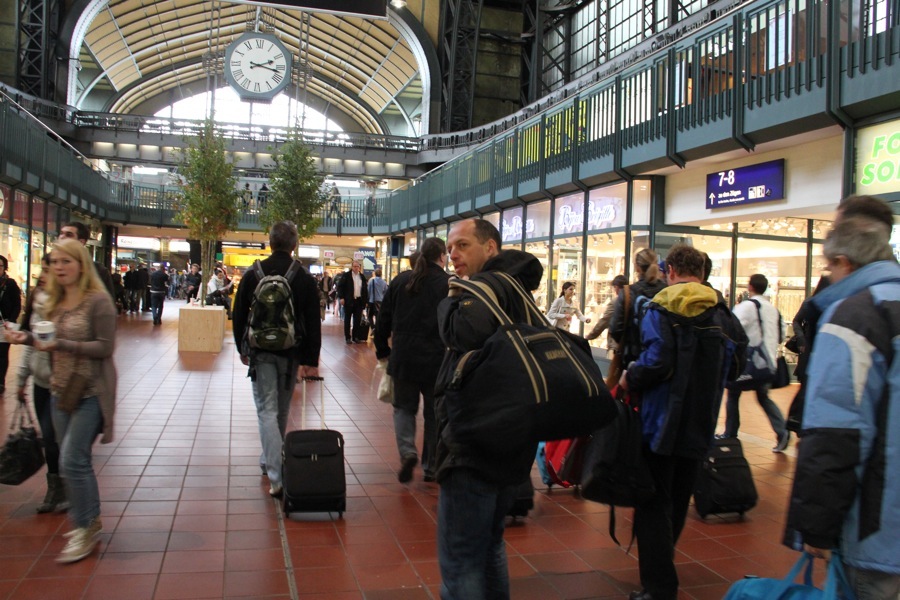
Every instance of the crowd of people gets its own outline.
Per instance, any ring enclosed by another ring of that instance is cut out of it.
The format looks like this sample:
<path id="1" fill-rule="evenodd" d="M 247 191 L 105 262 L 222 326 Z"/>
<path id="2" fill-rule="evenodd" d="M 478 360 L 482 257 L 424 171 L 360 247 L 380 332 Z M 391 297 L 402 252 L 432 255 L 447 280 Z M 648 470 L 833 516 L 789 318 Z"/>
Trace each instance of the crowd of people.
<path id="1" fill-rule="evenodd" d="M 619 389 L 639 399 L 644 454 L 657 491 L 636 506 L 634 516 L 641 588 L 630 595 L 631 600 L 676 600 L 680 583 L 674 557 L 700 466 L 716 437 L 738 437 L 741 392 L 753 392 L 772 425 L 775 454 L 787 449 L 793 431 L 800 439 L 784 544 L 825 557 L 837 550 L 858 598 L 900 598 L 900 547 L 892 534 L 900 522 L 900 488 L 894 476 L 900 462 L 900 412 L 896 411 L 900 325 L 900 269 L 889 242 L 893 223 L 891 207 L 875 197 L 844 199 L 823 245 L 828 274 L 793 318 L 793 346 L 799 354 L 799 388 L 787 418 L 769 396 L 769 383 L 755 380 L 739 387 L 752 348 L 773 362 L 787 334 L 784 318 L 766 296 L 770 282 L 762 272 L 750 275 L 744 299 L 731 310 L 722 294 L 708 283 L 711 259 L 691 245 L 675 244 L 662 259 L 650 248 L 634 255 L 634 283 L 621 274 L 610 281 L 614 294 L 586 338 L 595 339 L 606 330 L 610 349 L 622 362 Z M 376 358 L 393 381 L 391 401 L 399 462 L 397 480 L 407 484 L 420 463 L 424 481 L 438 484 L 437 539 L 442 599 L 509 598 L 504 522 L 519 483 L 530 477 L 537 442 L 510 443 L 509 453 L 489 453 L 462 435 L 446 393 L 459 377 L 458 361 L 502 328 L 496 312 L 475 295 L 451 284 L 453 276 L 485 284 L 513 324 L 530 320 L 516 288 L 532 291 L 540 285 L 544 268 L 533 254 L 503 249 L 498 231 L 488 220 L 468 219 L 453 223 L 447 239 L 427 238 L 406 270 L 387 283 L 378 269 L 368 278 L 356 260 L 345 273 L 311 275 L 294 257 L 298 230 L 289 222 L 275 224 L 270 231 L 271 256 L 246 271 L 240 286 L 218 265 L 205 290 L 207 302 L 221 302 L 233 319 L 234 341 L 251 379 L 262 450 L 259 463 L 273 497 L 283 494 L 281 460 L 292 394 L 298 377 L 318 377 L 322 322 L 331 306 L 341 316 L 346 344 L 368 341 L 370 324 Z M 94 438 L 113 439 L 116 381 L 114 364 L 115 302 L 134 312 L 146 296 L 156 324 L 160 322 L 164 299 L 196 297 L 202 290 L 198 264 L 183 275 L 161 266 L 151 274 L 143 266 L 107 283 L 83 246 L 82 232 L 74 224 L 54 245 L 26 302 L 20 330 L 8 326 L 0 350 L 0 370 L 6 372 L 9 343 L 27 345 L 17 375 L 18 394 L 24 400 L 29 379 L 47 456 L 47 494 L 37 512 L 68 510 L 73 528 L 58 561 L 72 563 L 92 553 L 101 530 L 99 494 L 91 460 Z M 283 281 L 290 293 L 289 345 L 271 348 L 257 342 L 257 290 L 269 281 Z M 575 283 L 565 282 L 547 314 L 547 326 L 570 330 L 574 319 L 590 323 L 577 306 Z M 18 286 L 6 274 L 7 260 L 0 256 L 0 310 L 6 322 L 17 322 L 21 308 Z M 420 406 L 425 420 L 421 450 L 416 445 L 416 419 Z M 455 401 L 484 402 L 478 391 L 458 392 Z M 725 429 L 717 436 L 715 430 L 724 395 Z M 55 334 L 48 337 L 37 323 L 52 322 Z"/>

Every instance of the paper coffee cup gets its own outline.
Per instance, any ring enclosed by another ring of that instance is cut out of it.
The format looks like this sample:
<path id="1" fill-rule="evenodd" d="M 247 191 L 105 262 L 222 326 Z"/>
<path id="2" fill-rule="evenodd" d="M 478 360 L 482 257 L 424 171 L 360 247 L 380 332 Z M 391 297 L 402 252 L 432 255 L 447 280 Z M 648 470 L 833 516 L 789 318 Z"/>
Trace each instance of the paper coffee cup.
<path id="1" fill-rule="evenodd" d="M 55 324 L 51 321 L 38 321 L 33 328 L 33 335 L 39 340 L 43 342 L 52 342 L 55 338 Z"/>
<path id="2" fill-rule="evenodd" d="M 20 329 L 20 324 L 15 322 L 7 321 L 5 323 L 5 327 L 8 331 L 12 332 L 19 331 Z"/>

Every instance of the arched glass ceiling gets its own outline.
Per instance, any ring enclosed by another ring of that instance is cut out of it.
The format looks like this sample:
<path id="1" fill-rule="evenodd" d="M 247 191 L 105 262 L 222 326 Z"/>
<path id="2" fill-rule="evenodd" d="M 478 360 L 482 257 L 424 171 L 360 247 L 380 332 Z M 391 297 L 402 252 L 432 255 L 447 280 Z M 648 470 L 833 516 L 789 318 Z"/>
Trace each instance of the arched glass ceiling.
<path id="1" fill-rule="evenodd" d="M 204 58 L 223 54 L 227 45 L 256 22 L 257 7 L 250 5 L 189 0 L 94 0 L 83 12 L 74 30 L 71 55 L 78 56 L 83 69 L 70 74 L 69 101 L 72 105 L 118 113 L 151 114 L 176 101 L 216 87 L 222 83 L 220 66 L 216 80 L 204 67 Z M 424 55 L 416 40 L 396 20 L 371 20 L 318 13 L 310 15 L 307 57 L 314 77 L 306 83 L 306 103 L 338 121 L 346 131 L 409 134 L 411 121 L 422 112 L 424 88 L 422 68 L 415 57 Z M 262 21 L 273 24 L 274 34 L 295 53 L 299 55 L 301 12 L 267 8 Z"/>
<path id="2" fill-rule="evenodd" d="M 216 91 L 214 105 L 216 122 L 281 127 L 287 128 L 296 125 L 308 130 L 325 131 L 342 133 L 343 129 L 336 123 L 321 113 L 281 94 L 275 97 L 271 104 L 250 103 L 242 102 L 235 91 L 225 86 Z M 194 120 L 207 117 L 211 93 L 205 92 L 179 101 L 155 113 L 157 117 Z"/>

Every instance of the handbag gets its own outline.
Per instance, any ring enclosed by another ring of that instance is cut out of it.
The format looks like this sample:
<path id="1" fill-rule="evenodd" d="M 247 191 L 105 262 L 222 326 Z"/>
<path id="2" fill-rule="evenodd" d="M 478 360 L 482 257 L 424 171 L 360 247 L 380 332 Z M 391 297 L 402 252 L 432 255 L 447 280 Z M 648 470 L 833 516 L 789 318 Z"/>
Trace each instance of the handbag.
<path id="1" fill-rule="evenodd" d="M 586 435 L 606 423 L 615 413 L 613 401 L 603 382 L 603 377 L 584 339 L 552 326 L 528 294 L 515 279 L 501 272 L 494 272 L 479 280 L 454 279 L 449 282 L 451 290 L 463 291 L 480 301 L 493 315 L 499 326 L 480 348 L 462 354 L 452 366 L 443 383 L 444 404 L 454 442 L 478 447 L 481 451 L 501 455 L 519 452 L 523 444 L 576 437 Z M 526 321 L 514 323 L 502 308 L 489 281 L 503 280 L 507 289 L 522 302 Z"/>
<path id="2" fill-rule="evenodd" d="M 630 292 L 630 288 L 627 284 L 623 289 L 624 299 L 624 306 L 623 321 L 626 325 L 622 341 L 614 352 L 614 356 L 611 360 L 609 370 L 604 382 L 608 389 L 614 388 L 618 383 L 624 370 L 624 366 L 622 363 L 622 352 L 626 345 L 625 335 L 627 337 L 629 314 L 631 305 Z"/>
<path id="3" fill-rule="evenodd" d="M 375 371 L 376 376 L 380 373 L 381 377 L 378 386 L 376 396 L 379 401 L 389 404 L 393 402 L 393 394 L 394 388 L 392 376 L 387 373 L 385 364 L 386 360 L 381 360 L 376 364 Z"/>
<path id="4" fill-rule="evenodd" d="M 37 434 L 32 416 L 24 400 L 20 400 L 12 416 L 10 423 L 10 431 L 5 444 L 0 452 L 0 483 L 8 485 L 18 485 L 29 478 L 42 468 L 45 462 L 41 441 Z"/>
<path id="5" fill-rule="evenodd" d="M 771 387 L 773 389 L 783 388 L 789 385 L 791 381 L 791 378 L 788 366 L 785 357 L 782 355 L 778 355 L 776 362 L 776 372 L 772 380 Z"/>
<path id="6" fill-rule="evenodd" d="M 844 571 L 841 558 L 837 552 L 833 552 L 831 559 L 828 563 L 826 584 L 824 590 L 814 587 L 812 580 L 812 570 L 814 558 L 811 554 L 804 552 L 784 579 L 768 578 L 748 578 L 735 582 L 729 589 L 723 600 L 835 600 L 839 599 L 838 590 L 840 588 L 843 600 L 852 600 L 856 597 L 849 584 Z M 803 583 L 794 582 L 802 570 L 804 572 Z"/>

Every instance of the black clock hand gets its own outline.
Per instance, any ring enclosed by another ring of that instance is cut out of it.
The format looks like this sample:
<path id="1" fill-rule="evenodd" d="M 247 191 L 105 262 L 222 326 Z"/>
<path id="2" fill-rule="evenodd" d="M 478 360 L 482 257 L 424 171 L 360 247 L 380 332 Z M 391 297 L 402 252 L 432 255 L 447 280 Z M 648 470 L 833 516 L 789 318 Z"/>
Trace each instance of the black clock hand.
<path id="1" fill-rule="evenodd" d="M 269 60 L 268 63 L 257 63 L 250 62 L 251 69 L 257 67 L 266 69 L 276 73 L 280 71 L 276 69 L 268 66 L 266 65 L 274 61 Z"/>

